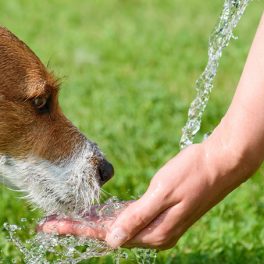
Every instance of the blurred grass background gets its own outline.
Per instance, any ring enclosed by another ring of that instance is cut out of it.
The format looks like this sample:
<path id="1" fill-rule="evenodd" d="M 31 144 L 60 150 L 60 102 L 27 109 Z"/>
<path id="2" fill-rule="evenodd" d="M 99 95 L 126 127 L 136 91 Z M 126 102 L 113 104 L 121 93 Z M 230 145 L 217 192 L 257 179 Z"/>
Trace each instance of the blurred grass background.
<path id="1" fill-rule="evenodd" d="M 115 178 L 105 186 L 106 190 L 122 199 L 130 199 L 143 193 L 156 170 L 179 151 L 178 144 L 190 102 L 196 93 L 193 89 L 195 80 L 202 71 L 206 63 L 208 37 L 221 11 L 223 0 L 204 1 L 188 0 L 108 0 L 82 1 L 55 0 L 43 1 L 15 0 L 10 1 L 0 0 L 0 24 L 7 27 L 32 48 L 45 64 L 63 79 L 60 101 L 65 114 L 91 139 L 97 142 L 115 167 L 116 171 Z M 171 250 L 159 253 L 157 263 L 264 263 L 264 190 L 263 172 L 261 168 L 255 176 L 234 192 L 205 216 L 183 236 L 176 247 Z M 252 40 L 264 6 L 264 0 L 255 0 L 250 4 L 235 33 L 239 38 L 232 41 L 230 46 L 224 52 L 209 105 L 204 116 L 202 128 L 197 140 L 201 139 L 204 133 L 213 130 L 227 109 L 237 84 Z M 26 202 L 17 198 L 18 194 L 1 187 L 0 214 L 0 227 L 5 222 L 18 224 L 23 216 L 30 219 L 39 217 L 39 212 L 32 212 Z M 23 263 L 18 251 L 6 240 L 6 233 L 0 232 L 0 263 L 11 263 L 12 259 L 16 259 L 18 263 Z M 112 263 L 111 258 L 96 259 L 91 263 Z"/>

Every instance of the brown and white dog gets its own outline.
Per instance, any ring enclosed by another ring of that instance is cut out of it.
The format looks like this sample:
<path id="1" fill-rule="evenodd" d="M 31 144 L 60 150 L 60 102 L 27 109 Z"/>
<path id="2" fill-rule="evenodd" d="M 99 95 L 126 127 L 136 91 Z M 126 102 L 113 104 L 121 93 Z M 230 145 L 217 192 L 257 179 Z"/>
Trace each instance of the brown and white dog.
<path id="1" fill-rule="evenodd" d="M 14 186 L 27 194 L 27 198 L 31 200 L 34 204 L 43 209 L 49 214 L 58 213 L 78 213 L 88 210 L 91 204 L 98 199 L 101 185 L 113 176 L 113 167 L 105 158 L 95 143 L 88 140 L 63 114 L 58 103 L 59 83 L 45 67 L 36 55 L 20 40 L 5 28 L 0 27 L 0 176 L 3 183 Z"/>

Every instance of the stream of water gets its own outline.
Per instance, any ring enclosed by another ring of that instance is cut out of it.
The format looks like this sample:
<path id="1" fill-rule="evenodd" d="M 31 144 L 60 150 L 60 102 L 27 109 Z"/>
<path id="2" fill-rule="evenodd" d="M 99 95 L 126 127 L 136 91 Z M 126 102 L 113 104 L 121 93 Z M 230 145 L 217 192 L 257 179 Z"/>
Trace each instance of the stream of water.
<path id="1" fill-rule="evenodd" d="M 89 259 L 108 255 L 112 255 L 116 264 L 120 263 L 122 259 L 128 259 L 127 251 L 122 249 L 114 250 L 108 247 L 104 242 L 90 239 L 78 238 L 71 236 L 67 236 L 63 237 L 55 235 L 49 235 L 41 233 L 36 234 L 32 234 L 30 239 L 23 241 L 19 238 L 19 233 L 29 232 L 26 219 L 23 219 L 20 226 L 5 223 L 4 228 L 9 236 L 9 241 L 16 246 L 18 250 L 22 253 L 25 264 L 47 264 L 51 263 L 62 264 L 76 264 Z M 183 132 L 179 147 L 183 148 L 191 144 L 196 134 L 200 128 L 202 116 L 207 104 L 211 92 L 213 87 L 213 81 L 216 74 L 219 63 L 223 50 L 229 43 L 233 37 L 233 31 L 244 12 L 250 0 L 225 0 L 223 9 L 220 18 L 209 39 L 208 58 L 208 62 L 204 71 L 196 82 L 195 88 L 197 92 L 197 96 L 191 104 L 188 113 L 188 120 L 183 129 Z M 134 255 L 134 263 L 143 264 L 154 264 L 157 256 L 156 251 L 144 249 L 134 249 L 132 252 L 132 258 Z M 105 207 L 103 213 L 105 215 L 111 216 L 114 212 L 122 207 L 123 203 L 115 200 L 110 200 Z M 13 263 L 21 263 L 14 260 Z M 95 224 L 91 222 L 91 227 Z"/>
<path id="2" fill-rule="evenodd" d="M 208 49 L 208 61 L 205 69 L 197 80 L 195 84 L 195 88 L 197 93 L 196 98 L 192 102 L 188 111 L 188 119 L 185 125 L 182 130 L 182 136 L 180 141 L 180 145 L 181 149 L 193 143 L 194 138 L 200 128 L 201 124 L 202 116 L 207 105 L 209 98 L 211 92 L 213 87 L 213 81 L 216 75 L 219 64 L 220 59 L 222 55 L 224 48 L 228 46 L 231 39 L 234 38 L 233 31 L 237 25 L 245 10 L 248 4 L 252 0 L 225 0 L 224 4 L 223 9 L 218 22 L 209 38 Z"/>

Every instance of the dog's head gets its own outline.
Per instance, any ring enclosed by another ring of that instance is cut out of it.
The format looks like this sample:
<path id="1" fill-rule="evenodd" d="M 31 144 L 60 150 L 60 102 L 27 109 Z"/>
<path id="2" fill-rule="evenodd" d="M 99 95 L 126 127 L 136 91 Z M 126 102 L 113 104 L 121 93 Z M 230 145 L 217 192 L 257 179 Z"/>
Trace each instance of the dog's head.
<path id="1" fill-rule="evenodd" d="M 113 176 L 113 166 L 107 162 L 96 144 L 86 139 L 84 135 L 80 133 L 64 115 L 61 110 L 58 101 L 59 85 L 52 73 L 48 72 L 45 67 L 38 58 L 25 44 L 4 28 L 0 27 L 0 175 L 3 179 L 27 193 L 28 198 L 48 213 L 64 213 L 75 212 L 79 213 L 88 209 L 91 203 L 98 199 L 100 186 Z"/>

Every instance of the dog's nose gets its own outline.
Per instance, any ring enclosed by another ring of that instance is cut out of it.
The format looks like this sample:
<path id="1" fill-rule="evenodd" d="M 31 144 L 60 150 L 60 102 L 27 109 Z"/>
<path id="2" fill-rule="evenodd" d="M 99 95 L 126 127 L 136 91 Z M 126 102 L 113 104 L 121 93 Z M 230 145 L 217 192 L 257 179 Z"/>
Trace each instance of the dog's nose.
<path id="1" fill-rule="evenodd" d="M 110 163 L 106 160 L 105 159 L 100 163 L 99 167 L 99 171 L 100 179 L 102 185 L 112 178 L 114 174 L 114 169 L 111 163 Z"/>

